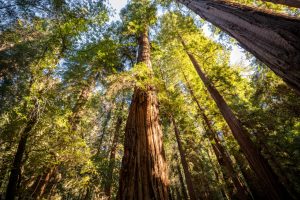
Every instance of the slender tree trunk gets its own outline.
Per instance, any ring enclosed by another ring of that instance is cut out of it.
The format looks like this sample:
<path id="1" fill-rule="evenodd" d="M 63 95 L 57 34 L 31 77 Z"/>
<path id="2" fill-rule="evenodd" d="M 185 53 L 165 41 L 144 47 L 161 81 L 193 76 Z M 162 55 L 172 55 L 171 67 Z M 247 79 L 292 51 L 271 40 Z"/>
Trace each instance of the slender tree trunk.
<path id="1" fill-rule="evenodd" d="M 300 8 L 300 1 L 298 0 L 263 0 L 261 1 L 271 2 L 275 4 L 280 4 L 292 7 Z"/>
<path id="2" fill-rule="evenodd" d="M 183 197 L 184 200 L 188 200 L 188 196 L 186 190 L 183 177 L 181 172 L 179 164 L 178 163 L 177 168 L 178 174 L 181 187 L 181 189 Z"/>
<path id="3" fill-rule="evenodd" d="M 32 199 L 41 199 L 49 182 L 51 178 L 55 174 L 56 170 L 56 166 L 52 167 L 47 170 L 45 172 L 42 176 L 39 177 L 37 184 L 35 184 L 35 187 L 33 193 L 30 195 L 34 198 Z"/>
<path id="4" fill-rule="evenodd" d="M 293 88 L 300 94 L 300 35 L 298 30 L 300 30 L 300 20 L 283 16 L 276 15 L 252 8 L 222 0 L 176 0 L 185 5 L 203 18 L 210 22 L 236 39 L 240 44 L 244 48 L 264 63 L 274 72 L 279 76 L 289 85 Z"/>
<path id="5" fill-rule="evenodd" d="M 188 165 L 185 155 L 180 136 L 179 130 L 176 124 L 175 120 L 172 115 L 171 117 L 170 117 L 174 127 L 174 131 L 175 133 L 176 139 L 178 146 L 180 157 L 184 172 L 186 182 L 189 195 L 189 196 L 191 200 L 195 200 L 197 199 L 195 191 L 193 185 L 191 176 Z"/>
<path id="6" fill-rule="evenodd" d="M 300 195 L 295 188 L 296 186 L 290 180 L 288 174 L 288 172 L 284 170 L 282 166 L 275 157 L 273 153 L 269 148 L 264 142 L 264 136 L 260 136 L 256 134 L 256 138 L 260 147 L 262 150 L 266 155 L 267 159 L 268 159 L 270 164 L 276 172 L 276 173 L 281 181 L 288 190 L 291 195 L 292 195 L 294 199 L 297 199 L 296 195 L 300 197 Z"/>
<path id="7" fill-rule="evenodd" d="M 125 200 L 166 200 L 169 198 L 168 189 L 168 175 L 162 141 L 162 131 L 159 123 L 158 108 L 158 104 L 155 90 L 153 86 L 148 85 L 143 88 L 136 87 L 133 95 L 125 130 L 124 155 L 122 162 L 122 166 L 120 174 L 119 190 L 117 199 Z M 140 35 L 139 42 L 138 61 L 146 64 L 151 71 L 152 68 L 150 58 L 150 45 L 148 37 L 148 29 Z"/>
<path id="8" fill-rule="evenodd" d="M 120 133 L 123 120 L 122 113 L 122 111 L 124 107 L 124 99 L 121 106 L 120 105 L 120 110 L 118 111 L 118 115 L 116 123 L 114 138 L 113 139 L 111 148 L 108 171 L 107 180 L 104 191 L 105 191 L 105 195 L 109 198 L 107 199 L 111 199 L 111 189 L 113 178 L 113 173 L 115 166 L 115 158 L 116 154 L 117 146 L 119 142 Z"/>
<path id="9" fill-rule="evenodd" d="M 249 134 L 243 127 L 241 123 L 234 114 L 221 95 L 209 80 L 203 72 L 194 56 L 186 50 L 186 45 L 182 40 L 182 43 L 185 48 L 187 54 L 195 68 L 199 76 L 203 82 L 211 96 L 213 98 L 217 105 L 224 118 L 231 130 L 235 138 L 239 144 L 241 149 L 245 155 L 251 167 L 255 172 L 260 179 L 261 184 L 263 185 L 266 191 L 268 191 L 268 197 L 273 200 L 278 199 L 285 199 L 288 197 L 292 199 L 288 192 L 283 186 L 279 180 L 277 176 L 273 171 L 268 162 L 261 154 L 258 150 L 255 145 L 252 141 Z"/>
<path id="10" fill-rule="evenodd" d="M 94 88 L 95 83 L 99 76 L 99 72 L 94 75 L 92 74 L 87 85 L 83 86 L 78 99 L 72 111 L 72 115 L 70 119 L 71 130 L 73 131 L 77 131 L 78 127 L 79 124 L 82 117 L 85 106 L 91 93 L 93 88 Z"/>
<path id="11" fill-rule="evenodd" d="M 102 129 L 102 133 L 99 139 L 98 144 L 99 148 L 98 149 L 97 156 L 100 153 L 103 141 L 107 133 L 107 131 L 108 125 L 111 119 L 112 110 L 110 107 L 109 110 L 108 110 L 101 128 Z"/>
<path id="12" fill-rule="evenodd" d="M 267 199 L 267 194 L 261 186 L 261 184 L 259 179 L 256 175 L 254 171 L 250 168 L 247 166 L 249 166 L 247 161 L 242 155 L 240 152 L 234 152 L 233 155 L 242 173 L 243 177 L 244 177 L 249 188 L 254 199 Z"/>
<path id="13" fill-rule="evenodd" d="M 10 174 L 9 181 L 7 187 L 5 200 L 14 200 L 17 192 L 17 186 L 19 179 L 20 181 L 21 171 L 22 159 L 25 152 L 27 140 L 31 131 L 37 122 L 38 118 L 38 105 L 36 101 L 35 105 L 36 104 L 32 111 L 30 113 L 26 126 L 23 130 L 21 134 L 21 138 L 20 138 L 16 154 L 15 154 L 13 163 L 12 168 Z"/>
<path id="14" fill-rule="evenodd" d="M 210 141 L 211 139 L 211 144 L 218 161 L 221 167 L 224 177 L 225 180 L 229 188 L 232 188 L 230 181 L 226 180 L 227 178 L 231 178 L 235 187 L 237 191 L 237 197 L 242 200 L 251 199 L 246 188 L 245 187 L 242 183 L 240 179 L 234 169 L 232 160 L 216 136 L 216 132 L 213 128 L 211 123 L 206 114 L 204 108 L 202 108 L 198 100 L 195 95 L 193 90 L 185 74 L 183 73 L 189 93 L 196 104 L 208 130 Z M 229 189 L 229 190 L 232 196 L 234 190 L 230 189 Z"/>
<path id="15" fill-rule="evenodd" d="M 175 187 L 176 193 L 176 197 L 178 197 L 173 199 L 175 200 L 182 200 L 182 198 L 179 190 L 178 187 Z M 184 199 L 187 200 L 189 199 Z"/>

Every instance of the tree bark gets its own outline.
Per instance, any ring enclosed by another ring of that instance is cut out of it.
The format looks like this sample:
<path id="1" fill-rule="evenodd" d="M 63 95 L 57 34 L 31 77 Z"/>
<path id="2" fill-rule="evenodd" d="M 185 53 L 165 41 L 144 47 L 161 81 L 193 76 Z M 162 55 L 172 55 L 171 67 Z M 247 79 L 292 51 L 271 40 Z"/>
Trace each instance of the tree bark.
<path id="1" fill-rule="evenodd" d="M 185 48 L 185 50 L 193 65 L 199 76 L 203 82 L 211 96 L 217 105 L 220 111 L 231 130 L 241 149 L 245 155 L 251 167 L 255 172 L 260 179 L 261 184 L 263 184 L 265 191 L 268 191 L 268 198 L 273 200 L 278 199 L 285 199 L 288 197 L 292 199 L 290 195 L 280 182 L 277 176 L 273 171 L 268 162 L 261 154 L 258 150 L 255 145 L 252 141 L 248 132 L 244 128 L 241 123 L 234 114 L 221 95 L 210 81 L 206 76 L 195 58 L 192 54 L 187 51 L 184 41 L 182 41 L 182 44 Z"/>
<path id="2" fill-rule="evenodd" d="M 300 30 L 300 20 L 295 18 L 290 18 L 288 17 L 265 12 L 254 8 L 221 0 L 176 0 L 185 5 L 201 17 L 210 22 L 236 39 L 242 47 L 251 53 L 257 58 L 264 63 L 274 72 L 279 76 L 291 87 L 295 89 L 298 94 L 300 94 L 300 35 L 298 30 Z"/>
<path id="3" fill-rule="evenodd" d="M 275 4 L 280 4 L 292 7 L 300 8 L 300 1 L 298 0 L 261 0 L 267 2 L 271 2 Z"/>
<path id="4" fill-rule="evenodd" d="M 113 178 L 113 173 L 115 166 L 115 159 L 117 147 L 119 140 L 121 128 L 123 121 L 122 112 L 124 105 L 124 99 L 122 103 L 122 104 L 120 107 L 120 108 L 117 119 L 115 130 L 115 132 L 112 143 L 110 155 L 107 179 L 107 183 L 106 183 L 104 191 L 105 191 L 105 195 L 109 198 L 107 199 L 111 199 L 111 189 Z"/>
<path id="5" fill-rule="evenodd" d="M 185 186 L 184 181 L 180 168 L 179 164 L 178 163 L 177 168 L 178 174 L 181 187 L 181 189 L 183 197 L 184 200 L 188 200 L 188 196 L 187 195 Z"/>
<path id="6" fill-rule="evenodd" d="M 193 185 L 191 176 L 188 165 L 185 155 L 180 136 L 179 130 L 176 124 L 175 120 L 172 115 L 170 118 L 172 122 L 174 127 L 174 131 L 175 133 L 176 139 L 178 146 L 180 157 L 183 168 L 184 173 L 187 186 L 189 196 L 191 200 L 195 200 L 197 199 L 195 191 Z"/>
<path id="7" fill-rule="evenodd" d="M 35 186 L 32 194 L 31 195 L 32 198 L 35 199 L 41 199 L 49 182 L 51 178 L 55 174 L 56 170 L 56 166 L 50 168 L 45 171 L 45 173 L 38 177 L 37 183 L 33 185 Z"/>
<path id="8" fill-rule="evenodd" d="M 124 200 L 151 200 L 166 200 L 169 198 L 168 189 L 168 175 L 162 141 L 162 131 L 159 123 L 158 108 L 158 104 L 155 90 L 153 86 L 148 85 L 143 88 L 136 87 L 133 95 L 125 130 L 124 154 L 120 176 L 119 189 L 117 199 Z M 150 45 L 148 37 L 148 30 L 147 30 L 140 34 L 139 42 L 138 61 L 146 64 L 152 70 L 150 58 Z"/>
<path id="9" fill-rule="evenodd" d="M 96 81 L 97 78 L 98 80 L 99 74 L 100 73 L 96 73 L 95 75 L 92 74 L 89 80 L 89 84 L 88 82 L 87 85 L 83 86 L 78 99 L 75 105 L 72 110 L 72 115 L 70 119 L 71 130 L 73 131 L 77 131 L 78 127 L 79 124 L 82 117 L 85 106 L 91 93 Z"/>
<path id="10" fill-rule="evenodd" d="M 249 166 L 247 161 L 240 152 L 237 152 L 233 151 L 233 153 L 232 153 L 238 165 L 240 170 L 241 170 L 242 174 L 246 181 L 247 185 L 249 188 L 254 199 L 267 199 L 267 195 L 263 188 L 259 186 L 261 186 L 259 178 L 257 177 L 255 173 L 252 169 L 247 166 Z"/>
<path id="11" fill-rule="evenodd" d="M 23 130 L 21 134 L 21 138 L 20 138 L 18 146 L 14 159 L 10 174 L 9 180 L 6 191 L 6 195 L 5 199 L 8 200 L 14 200 L 16 196 L 17 190 L 17 186 L 19 179 L 20 181 L 21 171 L 22 159 L 25 152 L 27 140 L 31 131 L 34 127 L 37 122 L 38 118 L 38 103 L 36 102 L 34 107 L 30 113 L 28 119 L 26 126 Z"/>
<path id="12" fill-rule="evenodd" d="M 238 175 L 234 169 L 232 160 L 220 142 L 216 135 L 216 132 L 213 127 L 210 120 L 209 119 L 205 113 L 204 109 L 200 104 L 194 93 L 194 92 L 185 74 L 183 72 L 184 79 L 185 79 L 188 90 L 192 98 L 196 104 L 201 115 L 204 121 L 207 128 L 207 132 L 208 132 L 212 147 L 217 158 L 217 160 L 222 170 L 225 181 L 228 186 L 230 192 L 231 197 L 233 195 L 232 184 L 226 179 L 230 178 L 232 179 L 234 186 L 237 191 L 237 195 L 236 193 L 237 198 L 242 200 L 251 199 L 251 198 L 246 188 L 242 183 Z"/>

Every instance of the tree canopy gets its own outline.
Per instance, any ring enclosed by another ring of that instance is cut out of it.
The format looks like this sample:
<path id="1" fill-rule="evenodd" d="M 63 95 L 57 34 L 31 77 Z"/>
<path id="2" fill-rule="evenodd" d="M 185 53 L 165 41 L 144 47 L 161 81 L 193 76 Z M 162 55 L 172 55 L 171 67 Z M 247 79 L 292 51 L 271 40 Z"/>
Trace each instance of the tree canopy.
<path id="1" fill-rule="evenodd" d="M 282 1 L 224 0 L 130 0 L 120 13 L 116 13 L 109 0 L 0 0 L 0 192 L 0 199 L 10 200 L 19 199 L 76 199 L 85 200 L 108 199 L 162 200 L 231 199 L 300 199 L 300 69 L 299 4 L 297 0 Z M 237 54 L 232 49 L 239 49 L 241 53 Z"/>

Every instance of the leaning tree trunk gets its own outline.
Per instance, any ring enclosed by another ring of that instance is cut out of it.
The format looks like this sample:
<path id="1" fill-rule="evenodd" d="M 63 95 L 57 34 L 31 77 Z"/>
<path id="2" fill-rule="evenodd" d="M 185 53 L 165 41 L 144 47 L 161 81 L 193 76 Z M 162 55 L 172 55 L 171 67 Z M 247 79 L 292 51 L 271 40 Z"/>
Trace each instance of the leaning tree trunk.
<path id="1" fill-rule="evenodd" d="M 236 39 L 240 44 L 244 48 L 264 63 L 274 72 L 279 76 L 289 85 L 293 88 L 300 94 L 300 36 L 299 32 L 300 28 L 300 20 L 295 18 L 288 17 L 265 12 L 249 7 L 220 0 L 176 0 L 185 5 L 203 18 L 210 22 Z"/>
<path id="2" fill-rule="evenodd" d="M 290 195 L 287 191 L 283 186 L 265 158 L 262 156 L 251 139 L 249 134 L 244 128 L 241 123 L 234 114 L 231 109 L 227 104 L 224 99 L 218 91 L 206 76 L 200 67 L 197 61 L 193 55 L 187 51 L 185 43 L 182 40 L 182 43 L 185 48 L 185 50 L 199 76 L 203 82 L 211 96 L 214 100 L 224 118 L 231 130 L 241 149 L 245 155 L 251 167 L 259 178 L 266 191 L 268 192 L 268 198 L 275 200 L 276 199 L 285 199 L 287 198 L 292 199 Z"/>
<path id="3" fill-rule="evenodd" d="M 249 167 L 248 162 L 243 156 L 240 152 L 233 151 L 233 153 L 232 153 L 239 168 L 249 188 L 254 199 L 267 199 L 267 194 L 264 190 L 264 189 L 260 187 L 261 185 L 259 178 L 260 177 L 257 177 L 254 171 Z"/>
<path id="4" fill-rule="evenodd" d="M 17 186 L 20 179 L 21 173 L 21 168 L 23 156 L 25 152 L 27 141 L 28 138 L 31 131 L 37 122 L 38 118 L 38 104 L 36 101 L 35 105 L 36 104 L 35 106 L 30 113 L 28 119 L 26 126 L 23 130 L 21 134 L 21 138 L 20 138 L 16 154 L 15 154 L 13 163 L 12 168 L 10 174 L 9 180 L 6 191 L 6 195 L 5 199 L 8 200 L 14 200 L 16 196 L 17 190 Z"/>
<path id="5" fill-rule="evenodd" d="M 292 7 L 300 8 L 300 0 L 261 0 L 267 2 L 271 2 L 275 4 L 280 4 Z"/>
<path id="6" fill-rule="evenodd" d="M 121 169 L 118 195 L 117 199 L 128 200 L 138 200 L 142 199 L 147 200 L 164 200 L 169 198 L 168 189 L 168 175 L 162 141 L 162 131 L 159 123 L 158 108 L 158 103 L 155 90 L 153 86 L 148 85 L 143 88 L 136 87 L 133 95 L 125 130 L 124 155 Z M 148 37 L 148 31 L 144 31 L 140 36 L 139 43 L 138 62 L 146 64 L 151 71 L 152 68 L 150 58 L 150 45 Z"/>
<path id="7" fill-rule="evenodd" d="M 246 188 L 242 183 L 236 171 L 234 170 L 233 163 L 230 157 L 216 136 L 216 132 L 213 127 L 211 123 L 211 122 L 206 114 L 204 109 L 200 104 L 184 72 L 183 75 L 186 82 L 187 88 L 192 98 L 196 104 L 202 118 L 208 130 L 210 141 L 218 162 L 222 170 L 226 184 L 228 185 L 229 190 L 233 195 L 233 190 L 231 190 L 232 187 L 230 182 L 227 177 L 231 177 L 233 184 L 236 189 L 237 193 L 236 195 L 238 199 L 246 200 L 247 199 L 251 199 L 251 198 Z"/>
<path id="8" fill-rule="evenodd" d="M 174 132 L 175 132 L 176 139 L 178 146 L 180 157 L 184 172 L 186 182 L 189 195 L 189 196 L 191 200 L 195 200 L 197 199 L 195 191 L 193 185 L 191 176 L 188 165 L 185 155 L 182 145 L 181 139 L 179 134 L 180 134 L 174 118 L 171 115 L 171 120 L 173 124 L 174 128 Z"/>

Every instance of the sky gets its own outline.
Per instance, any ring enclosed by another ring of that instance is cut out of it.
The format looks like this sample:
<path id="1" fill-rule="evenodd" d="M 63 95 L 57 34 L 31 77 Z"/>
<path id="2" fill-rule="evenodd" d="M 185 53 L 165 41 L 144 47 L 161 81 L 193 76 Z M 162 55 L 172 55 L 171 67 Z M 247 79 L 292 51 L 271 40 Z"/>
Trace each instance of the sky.
<path id="1" fill-rule="evenodd" d="M 248 65 L 249 63 L 246 59 L 246 58 L 243 52 L 241 51 L 243 51 L 239 46 L 235 45 L 232 50 L 231 52 L 230 63 L 234 65 L 235 64 L 243 63 L 244 65 Z M 111 20 L 118 20 L 120 19 L 119 14 L 120 10 L 127 4 L 128 0 L 109 0 L 109 1 L 111 5 L 114 9 L 116 13 L 115 14 L 114 18 Z M 208 29 L 204 27 L 204 33 L 209 37 L 210 34 Z"/>
<path id="2" fill-rule="evenodd" d="M 109 0 L 109 1 L 111 5 L 116 11 L 116 12 L 115 16 L 113 20 L 115 20 L 119 19 L 119 13 L 122 8 L 125 7 L 126 3 L 127 5 L 127 0 Z"/>

